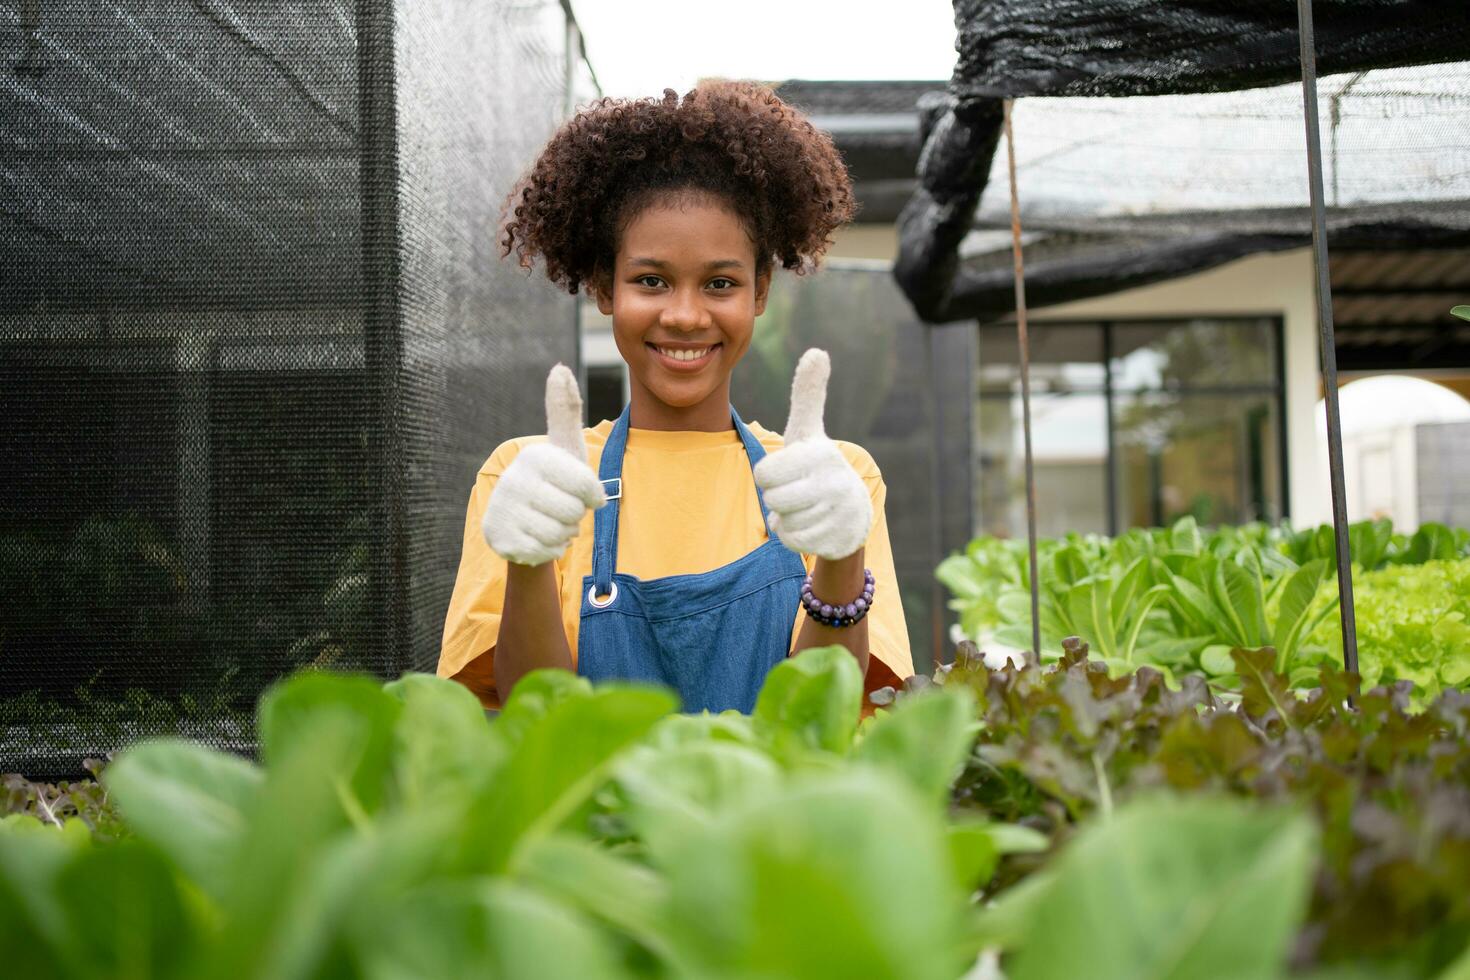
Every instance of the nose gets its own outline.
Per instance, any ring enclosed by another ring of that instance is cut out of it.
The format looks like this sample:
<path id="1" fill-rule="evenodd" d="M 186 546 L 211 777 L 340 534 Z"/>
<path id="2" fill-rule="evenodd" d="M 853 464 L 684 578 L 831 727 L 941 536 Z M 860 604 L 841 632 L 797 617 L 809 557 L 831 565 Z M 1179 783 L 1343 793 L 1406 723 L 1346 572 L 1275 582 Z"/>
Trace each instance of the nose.
<path id="1" fill-rule="evenodd" d="M 712 319 L 702 303 L 697 290 L 679 289 L 672 292 L 669 301 L 660 312 L 660 326 L 687 332 L 703 329 L 712 325 Z"/>

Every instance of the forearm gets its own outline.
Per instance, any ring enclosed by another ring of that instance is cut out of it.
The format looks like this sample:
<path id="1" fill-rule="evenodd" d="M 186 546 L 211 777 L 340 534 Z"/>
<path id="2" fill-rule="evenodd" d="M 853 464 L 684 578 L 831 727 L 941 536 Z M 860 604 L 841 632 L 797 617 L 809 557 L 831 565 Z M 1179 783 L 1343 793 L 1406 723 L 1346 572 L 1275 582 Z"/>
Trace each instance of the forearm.
<path id="1" fill-rule="evenodd" d="M 835 602 L 849 602 L 863 592 L 865 550 L 860 548 L 855 554 L 836 560 L 817 558 L 812 574 L 812 592 L 824 601 Z M 829 645 L 843 646 L 853 654 L 861 670 L 866 673 L 869 659 L 868 622 L 866 617 L 853 625 L 845 627 L 830 627 L 818 623 L 802 612 L 803 621 L 793 652 Z"/>
<path id="2" fill-rule="evenodd" d="M 494 670 L 497 692 L 503 704 L 507 700 L 515 684 L 528 672 L 542 668 L 574 668 L 563 624 L 553 561 L 533 566 L 508 563 L 504 605 L 498 639 L 494 651 Z"/>

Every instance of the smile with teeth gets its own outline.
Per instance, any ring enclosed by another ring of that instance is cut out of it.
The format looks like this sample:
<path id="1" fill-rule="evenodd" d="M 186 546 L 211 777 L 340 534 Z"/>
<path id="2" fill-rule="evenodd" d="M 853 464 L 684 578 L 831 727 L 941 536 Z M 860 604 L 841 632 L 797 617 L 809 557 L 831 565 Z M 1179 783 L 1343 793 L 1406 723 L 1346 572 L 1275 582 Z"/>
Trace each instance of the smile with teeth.
<path id="1" fill-rule="evenodd" d="M 656 350 L 664 356 L 677 361 L 690 362 L 706 359 L 719 345 L 714 345 L 702 348 L 690 349 L 664 347 L 650 344 Z"/>

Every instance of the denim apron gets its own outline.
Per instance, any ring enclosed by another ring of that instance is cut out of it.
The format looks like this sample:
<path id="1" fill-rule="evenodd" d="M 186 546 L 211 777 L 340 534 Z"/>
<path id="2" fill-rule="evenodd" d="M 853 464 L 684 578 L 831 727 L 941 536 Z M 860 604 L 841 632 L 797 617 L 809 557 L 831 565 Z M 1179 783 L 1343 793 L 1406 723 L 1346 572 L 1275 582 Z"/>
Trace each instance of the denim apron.
<path id="1" fill-rule="evenodd" d="M 615 679 L 654 682 L 676 689 L 686 712 L 737 710 L 750 714 L 767 673 L 788 656 L 805 568 L 801 558 L 770 534 L 768 512 L 759 489 L 755 487 L 768 540 L 744 557 L 709 572 L 644 580 L 616 572 L 619 502 L 623 492 L 621 473 L 629 426 L 629 413 L 626 408 L 612 429 L 601 456 L 599 476 L 608 491 L 608 503 L 595 512 L 592 572 L 582 583 L 577 672 L 594 681 Z M 732 407 L 731 416 L 753 467 L 766 453 Z"/>

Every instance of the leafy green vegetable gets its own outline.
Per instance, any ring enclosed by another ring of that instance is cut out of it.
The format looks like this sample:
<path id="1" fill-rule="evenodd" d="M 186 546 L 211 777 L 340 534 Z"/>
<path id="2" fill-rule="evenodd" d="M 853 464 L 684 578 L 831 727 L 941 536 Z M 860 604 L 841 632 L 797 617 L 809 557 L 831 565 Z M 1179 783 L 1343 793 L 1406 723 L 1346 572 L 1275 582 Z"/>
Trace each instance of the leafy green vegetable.
<path id="1" fill-rule="evenodd" d="M 764 753 L 747 746 L 713 741 L 660 747 L 649 746 L 630 753 L 617 770 L 617 784 L 627 799 L 627 822 L 649 847 L 664 849 L 682 848 L 690 838 L 706 829 L 720 813 L 746 799 L 768 795 L 784 784 L 783 774 L 777 762 Z"/>
<path id="2" fill-rule="evenodd" d="M 41 976 L 64 971 L 72 956 L 73 928 L 56 893 L 55 882 L 72 853 L 90 845 L 67 838 L 28 815 L 16 815 L 0 824 L 0 949 L 4 949 L 7 969 L 18 975 Z"/>
<path id="3" fill-rule="evenodd" d="M 852 655 L 843 647 L 832 646 L 805 651 L 803 656 L 783 661 L 770 672 L 758 697 L 752 720 L 764 729 L 776 745 L 786 750 L 813 749 L 842 753 L 849 747 L 860 714 L 863 688 L 861 673 Z"/>
<path id="4" fill-rule="evenodd" d="M 790 789 L 736 808 L 664 867 L 672 888 L 671 925 L 688 958 L 710 973 L 738 976 L 941 978 L 958 976 L 975 954 L 963 950 L 964 905 L 952 871 L 938 811 L 923 805 L 901 784 L 879 772 L 817 774 Z"/>
<path id="5" fill-rule="evenodd" d="M 0 823 L 0 937 L 34 975 L 268 978 L 452 975 L 716 976 L 742 972 L 795 977 L 830 967 L 848 975 L 954 976 L 973 960 L 965 891 L 983 883 L 999 855 L 1045 844 L 1015 827 L 972 821 L 952 839 L 945 809 L 948 785 L 974 738 L 972 701 L 963 691 L 933 693 L 874 720 L 853 749 L 861 687 L 850 653 L 808 650 L 775 674 L 760 716 L 677 716 L 671 691 L 587 682 L 555 671 L 527 677 L 495 723 L 453 682 L 413 674 L 383 687 L 357 677 L 316 673 L 286 680 L 262 699 L 263 766 L 175 740 L 142 743 L 102 774 L 120 804 L 125 844 L 110 843 L 73 816 L 57 827 L 20 813 Z M 894 923 L 930 946 L 917 952 L 890 941 Z M 975 860 L 982 840 L 989 860 Z"/>
<path id="6" fill-rule="evenodd" d="M 618 962 L 614 946 L 580 915 L 530 889 L 503 880 L 437 885 L 403 895 L 356 930 L 354 941 L 362 975 L 370 980 L 414 980 L 425 977 L 604 977 L 616 980 L 629 975 Z"/>
<path id="7" fill-rule="evenodd" d="M 561 833 L 538 841 L 530 850 L 524 866 L 527 878 L 549 895 L 562 900 L 601 921 L 647 949 L 680 973 L 692 972 L 671 943 L 664 917 L 670 901 L 668 881 L 653 869 L 614 854 L 590 840 Z"/>
<path id="8" fill-rule="evenodd" d="M 1075 535 L 1038 542 L 1042 573 L 1039 585 L 1042 658 L 1059 658 L 1065 637 L 1080 636 L 1116 676 L 1147 663 L 1171 678 L 1181 670 L 1200 670 L 1219 690 L 1237 690 L 1241 684 L 1230 651 L 1273 649 L 1275 670 L 1287 676 L 1294 687 L 1312 687 L 1323 663 L 1341 662 L 1341 642 L 1334 630 L 1337 599 L 1334 534 L 1330 525 L 1301 531 L 1255 524 L 1204 531 L 1188 516 L 1169 529 L 1134 529 L 1114 539 Z M 1462 639 L 1452 603 L 1405 593 L 1399 604 L 1419 603 L 1419 614 L 1407 614 L 1391 602 L 1359 601 L 1358 612 L 1363 669 L 1370 683 L 1403 677 L 1413 679 L 1428 699 L 1447 686 L 1470 687 L 1470 644 Z M 1031 644 L 1030 607 L 1023 543 L 980 538 L 942 563 L 936 574 L 953 591 L 963 633 L 989 648 L 1027 649 Z M 1394 533 L 1389 521 L 1353 523 L 1348 532 L 1357 573 L 1371 590 L 1374 577 L 1417 584 L 1434 577 L 1414 575 L 1411 570 L 1449 561 L 1470 569 L 1470 531 L 1425 523 L 1411 537 Z M 1439 632 L 1386 637 L 1383 646 L 1369 650 L 1366 637 L 1381 637 L 1412 621 Z"/>
<path id="9" fill-rule="evenodd" d="M 525 730 L 503 766 L 474 802 L 461 838 L 462 856 L 471 866 L 493 873 L 509 868 L 523 846 L 559 828 L 608 778 L 619 753 L 647 733 L 654 723 L 677 708 L 677 701 L 668 690 L 610 686 L 555 702 L 538 722 Z"/>
<path id="10" fill-rule="evenodd" d="M 1309 633 L 1314 625 L 1336 609 L 1337 601 L 1331 597 L 1314 616 L 1312 606 L 1324 582 L 1330 579 L 1332 569 L 1324 559 L 1316 559 L 1304 563 L 1284 581 L 1280 589 L 1275 623 L 1270 641 L 1277 651 L 1276 669 L 1284 672 L 1295 659 L 1294 655 L 1304 635 Z"/>
<path id="11" fill-rule="evenodd" d="M 196 951 L 197 935 L 188 900 L 166 859 L 142 841 L 123 841 L 112 846 L 84 850 L 58 873 L 54 887 L 72 940 L 68 947 L 69 969 L 79 976 L 139 978 L 179 976 Z"/>
<path id="12" fill-rule="evenodd" d="M 486 726 L 484 712 L 477 698 L 463 685 L 438 683 L 436 678 L 421 674 L 409 674 L 384 686 L 384 691 L 402 702 L 400 722 L 394 726 L 393 775 L 404 804 L 429 806 L 448 793 L 474 794 L 498 770 L 509 750 L 509 743 Z"/>
<path id="13" fill-rule="evenodd" d="M 158 740 L 137 745 L 106 770 L 104 784 L 116 800 L 133 831 L 165 852 L 190 877 L 212 895 L 223 895 L 228 887 L 230 862 L 244 836 L 247 823 L 246 811 L 260 792 L 265 776 L 253 763 L 179 740 Z"/>
<path id="14" fill-rule="evenodd" d="M 1076 643 L 1055 666 L 984 670 L 973 656 L 958 658 L 944 686 L 966 685 L 976 692 L 984 728 L 953 793 L 956 805 L 1044 831 L 1061 847 L 1096 821 L 1164 790 L 1221 794 L 1295 808 L 1310 814 L 1321 843 L 1306 920 L 1292 947 L 1292 961 L 1301 966 L 1359 961 L 1421 977 L 1438 971 L 1470 942 L 1470 817 L 1470 694 L 1450 691 L 1411 714 L 1407 686 L 1361 690 L 1356 677 L 1326 667 L 1319 674 L 1319 687 L 1304 697 L 1291 689 L 1268 651 L 1234 651 L 1231 655 L 1244 686 L 1238 705 L 1214 698 L 1199 675 L 1183 675 L 1174 691 L 1149 667 L 1115 678 Z M 1017 881 L 1026 882 L 1028 904 L 1043 887 L 1027 879 L 1046 867 L 1035 855 L 1019 854 L 1002 860 L 987 894 L 1000 895 L 1001 921 L 984 924 L 980 937 L 1010 947 L 1022 942 L 1023 926 L 1039 909 L 1017 912 L 1007 894 Z M 1216 837 L 1193 831 L 1184 839 L 1198 851 Z"/>
<path id="15" fill-rule="evenodd" d="M 557 671 L 528 675 L 493 723 L 454 682 L 413 674 L 381 687 L 363 678 L 319 673 L 286 680 L 261 701 L 264 760 L 260 766 L 176 740 L 139 744 L 103 771 L 103 787 L 71 787 L 78 799 L 117 802 L 117 831 L 50 808 L 61 796 L 9 790 L 25 811 L 0 818 L 0 947 L 17 976 L 301 979 L 328 976 L 870 977 L 1051 976 L 1269 976 L 1291 971 L 1368 971 L 1375 976 L 1432 976 L 1456 966 L 1470 940 L 1470 695 L 1450 690 L 1412 713 L 1408 685 L 1363 691 L 1355 677 L 1324 669 L 1310 694 L 1293 688 L 1269 648 L 1218 650 L 1241 693 L 1222 703 L 1200 674 L 1092 661 L 1080 640 L 1063 639 L 1057 663 L 989 671 L 972 645 L 929 683 L 910 682 L 859 728 L 857 662 L 841 648 L 805 652 L 773 672 L 756 715 L 676 715 L 671 691 L 586 681 Z M 1160 565 L 1239 614 L 1229 627 L 1246 633 L 1273 619 L 1307 616 L 1287 585 L 1298 570 L 1235 556 L 1260 545 L 1253 532 L 1218 538 L 1186 525 L 1167 540 L 1135 534 L 1111 594 L 1142 595 L 1127 569 Z M 1086 571 L 1102 545 L 1074 538 L 1059 561 L 1073 589 L 1102 582 Z"/>
<path id="16" fill-rule="evenodd" d="M 349 772 L 338 776 L 344 780 L 338 788 L 345 805 L 363 813 L 375 812 L 383 801 L 392 750 L 392 730 L 403 703 L 382 688 L 381 683 L 367 677 L 313 672 L 302 673 L 267 692 L 260 701 L 258 725 L 262 758 L 268 766 L 277 765 L 311 739 L 324 719 L 340 719 L 342 727 L 351 729 L 355 764 Z"/>
<path id="17" fill-rule="evenodd" d="M 93 837 L 106 841 L 117 839 L 127 833 L 119 818 L 115 801 L 101 784 L 94 779 L 54 783 L 32 781 L 17 773 L 7 773 L 0 777 L 0 815 L 25 816 L 58 827 L 76 821 Z M 103 759 L 88 758 L 83 760 L 83 767 L 95 777 L 99 776 L 105 764 Z M 0 825 L 10 817 L 0 816 Z"/>
<path id="18" fill-rule="evenodd" d="M 1360 669 L 1365 684 L 1371 686 L 1407 680 L 1414 684 L 1413 698 L 1416 705 L 1431 700 L 1444 690 L 1470 687 L 1470 560 L 1430 561 L 1418 566 L 1397 566 L 1353 575 Z M 1318 618 L 1311 641 L 1329 650 L 1329 657 L 1340 662 L 1342 645 L 1340 625 L 1335 616 Z"/>
<path id="19" fill-rule="evenodd" d="M 887 771 L 908 782 L 915 791 L 937 801 L 945 798 L 954 779 L 962 767 L 974 737 L 974 705 L 969 690 L 957 687 L 906 700 L 879 717 L 866 731 L 853 753 L 854 762 Z"/>
<path id="20" fill-rule="evenodd" d="M 1393 532 L 1391 521 L 1382 520 L 1353 523 L 1349 528 L 1349 546 L 1354 566 L 1366 570 L 1377 570 L 1391 565 L 1420 564 L 1430 560 L 1444 560 L 1470 556 L 1470 531 L 1432 522 L 1423 523 L 1411 537 Z M 1320 558 L 1335 566 L 1336 548 L 1334 530 L 1329 524 L 1314 529 L 1285 533 L 1277 546 L 1298 563 Z"/>
<path id="21" fill-rule="evenodd" d="M 1076 836 L 1050 871 L 1027 926 L 1012 973 L 1015 980 L 1077 976 L 1123 980 L 1214 976 L 1267 977 L 1279 972 L 1304 911 L 1314 856 L 1313 827 L 1304 817 L 1222 799 L 1143 799 Z"/>

